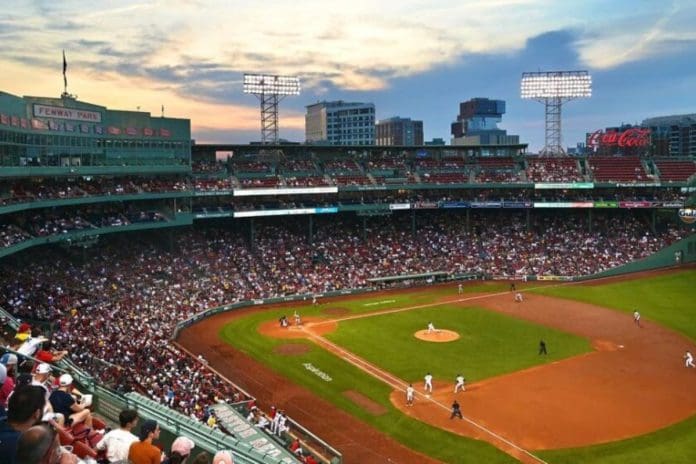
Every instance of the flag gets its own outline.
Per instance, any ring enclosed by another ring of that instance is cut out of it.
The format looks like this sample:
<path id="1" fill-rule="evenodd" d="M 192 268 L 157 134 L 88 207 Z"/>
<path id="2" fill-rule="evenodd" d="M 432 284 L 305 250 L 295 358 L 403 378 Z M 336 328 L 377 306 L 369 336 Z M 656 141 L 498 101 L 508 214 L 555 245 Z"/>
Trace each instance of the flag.
<path id="1" fill-rule="evenodd" d="M 64 84 L 67 89 L 67 79 L 66 75 L 67 67 L 67 63 L 64 49 L 63 52 L 63 70 Z"/>

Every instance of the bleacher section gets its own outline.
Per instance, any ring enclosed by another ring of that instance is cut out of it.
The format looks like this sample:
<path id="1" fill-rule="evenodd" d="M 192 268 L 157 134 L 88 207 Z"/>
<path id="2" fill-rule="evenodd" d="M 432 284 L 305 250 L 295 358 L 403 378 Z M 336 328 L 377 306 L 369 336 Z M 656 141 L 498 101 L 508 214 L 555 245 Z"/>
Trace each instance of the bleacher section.
<path id="1" fill-rule="evenodd" d="M 527 157 L 527 180 L 531 182 L 580 182 L 584 179 L 578 169 L 578 162 L 575 158 L 567 157 Z"/>
<path id="2" fill-rule="evenodd" d="M 604 156 L 590 156 L 587 159 L 591 172 L 595 181 L 602 182 L 651 182 L 652 180 L 645 171 L 640 158 L 624 156 L 614 156 L 610 157 Z"/>
<path id="3" fill-rule="evenodd" d="M 696 173 L 696 164 L 692 161 L 684 160 L 655 159 L 654 162 L 659 171 L 659 176 L 661 181 L 675 181 L 682 182 L 687 181 L 690 177 Z"/>

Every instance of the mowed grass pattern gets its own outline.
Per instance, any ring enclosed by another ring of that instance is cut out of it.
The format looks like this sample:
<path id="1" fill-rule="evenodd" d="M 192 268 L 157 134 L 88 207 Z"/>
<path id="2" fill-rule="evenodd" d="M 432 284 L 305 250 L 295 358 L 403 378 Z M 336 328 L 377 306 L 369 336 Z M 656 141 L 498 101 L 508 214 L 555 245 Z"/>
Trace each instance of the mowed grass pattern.
<path id="1" fill-rule="evenodd" d="M 638 309 L 643 317 L 680 332 L 696 341 L 696 301 L 693 296 L 696 286 L 696 269 L 681 272 L 631 281 L 601 284 L 565 286 L 535 290 L 539 293 L 586 302 L 627 312 Z M 648 464 L 692 464 L 696 462 L 696 416 L 685 421 L 653 433 L 613 443 L 577 449 L 547 451 L 539 454 L 552 464 L 575 464 L 586 463 L 609 464 L 639 463 Z"/>
<path id="2" fill-rule="evenodd" d="M 303 316 L 320 316 L 328 308 L 341 307 L 356 315 L 365 313 L 433 303 L 442 297 L 456 295 L 456 287 L 436 287 L 427 291 L 414 291 L 402 294 L 375 295 L 371 294 L 338 302 L 323 301 L 317 306 L 305 304 L 253 314 L 236 320 L 220 329 L 222 339 L 300 385 L 389 435 L 413 449 L 448 463 L 462 462 L 462 456 L 466 456 L 465 462 L 508 463 L 517 461 L 484 442 L 467 439 L 410 418 L 394 407 L 389 400 L 391 387 L 308 341 L 275 339 L 258 335 L 257 327 L 263 322 L 284 315 L 291 315 L 296 308 Z M 421 370 L 431 368 L 436 376 L 451 381 L 459 368 L 471 380 L 503 373 L 585 351 L 589 348 L 584 340 L 480 309 L 465 309 L 448 305 L 440 305 L 432 308 L 407 311 L 341 323 L 361 331 L 358 327 L 359 322 L 374 320 L 388 321 L 390 334 L 411 345 L 411 360 L 420 355 L 424 346 L 449 352 L 448 357 L 437 364 L 431 360 L 430 367 L 420 366 L 414 361 L 411 371 L 396 368 L 392 373 L 416 382 L 426 373 Z M 433 314 L 440 314 L 434 320 L 438 325 L 459 326 L 463 332 L 462 345 L 436 344 L 417 341 L 413 336 L 414 331 L 424 328 L 428 317 Z M 343 393 L 349 390 L 356 391 L 383 406 L 387 412 L 378 416 L 371 415 L 348 399 Z M 278 356 L 272 353 L 275 347 L 286 343 L 301 343 L 310 346 L 310 352 L 297 356 Z M 507 291 L 507 285 L 497 283 L 469 284 L 465 285 L 465 293 Z M 536 352 L 540 335 L 546 337 L 550 350 L 549 359 L 540 358 Z M 332 377 L 331 382 L 326 382 L 303 367 L 307 362 Z M 397 348 L 387 350 L 383 336 L 371 337 L 376 350 L 381 346 L 382 353 L 395 353 Z M 532 332 L 521 341 L 520 333 L 528 330 Z M 397 323 L 401 325 L 401 329 L 394 329 Z"/>
<path id="3" fill-rule="evenodd" d="M 476 307 L 461 307 L 450 305 L 373 316 L 341 322 L 336 332 L 328 334 L 326 338 L 376 365 L 408 382 L 420 382 L 429 370 L 437 380 L 454 381 L 455 376 L 460 372 L 471 382 L 580 354 L 591 350 L 588 340 L 542 326 Z M 456 331 L 461 337 L 457 340 L 445 343 L 437 343 L 420 340 L 414 336 L 415 331 L 426 329 L 428 321 L 434 322 L 436 328 Z M 541 339 L 545 340 L 550 353 L 546 357 L 538 355 L 538 346 Z"/>

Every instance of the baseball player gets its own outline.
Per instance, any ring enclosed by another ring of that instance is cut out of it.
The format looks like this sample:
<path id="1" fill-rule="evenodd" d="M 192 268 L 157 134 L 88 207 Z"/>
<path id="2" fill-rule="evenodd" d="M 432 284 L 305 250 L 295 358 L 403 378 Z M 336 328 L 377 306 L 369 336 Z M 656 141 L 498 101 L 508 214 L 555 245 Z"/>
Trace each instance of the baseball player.
<path id="1" fill-rule="evenodd" d="M 463 294 L 463 286 L 460 282 L 460 284 L 458 284 L 458 294 Z"/>
<path id="2" fill-rule="evenodd" d="M 541 355 L 547 355 L 547 350 L 545 341 L 542 338 L 539 343 L 539 350 L 538 354 Z"/>
<path id="3" fill-rule="evenodd" d="M 687 367 L 696 368 L 693 361 L 693 356 L 691 352 L 687 350 L 684 356 L 685 362 L 685 367 Z"/>
<path id="4" fill-rule="evenodd" d="M 433 377 L 429 371 L 424 378 L 425 382 L 424 387 L 424 391 L 432 393 L 433 388 L 432 381 Z"/>
<path id="5" fill-rule="evenodd" d="M 295 326 L 300 326 L 302 322 L 301 323 L 301 318 L 300 314 L 296 311 L 294 313 Z"/>
<path id="6" fill-rule="evenodd" d="M 312 301 L 312 305 L 316 305 L 318 304 L 317 302 L 317 298 L 315 294 L 313 294 Z"/>
<path id="7" fill-rule="evenodd" d="M 642 327 L 640 322 L 641 316 L 637 309 L 636 309 L 633 314 L 634 323 L 639 327 Z"/>
<path id="8" fill-rule="evenodd" d="M 411 406 L 413 405 L 415 390 L 411 383 L 406 389 L 406 402 L 407 406 Z"/>
<path id="9" fill-rule="evenodd" d="M 452 405 L 450 419 L 453 419 L 454 417 L 458 417 L 461 419 L 463 419 L 461 412 L 459 403 L 455 400 L 454 401 Z"/>
<path id="10" fill-rule="evenodd" d="M 461 388 L 461 391 L 466 391 L 465 384 L 465 379 L 463 375 L 462 374 L 458 374 L 456 378 L 456 381 L 454 389 L 454 393 L 457 393 Z"/>
<path id="11" fill-rule="evenodd" d="M 515 295 L 515 302 L 516 302 L 520 303 L 523 302 L 523 297 L 521 293 L 519 292 L 518 291 Z"/>

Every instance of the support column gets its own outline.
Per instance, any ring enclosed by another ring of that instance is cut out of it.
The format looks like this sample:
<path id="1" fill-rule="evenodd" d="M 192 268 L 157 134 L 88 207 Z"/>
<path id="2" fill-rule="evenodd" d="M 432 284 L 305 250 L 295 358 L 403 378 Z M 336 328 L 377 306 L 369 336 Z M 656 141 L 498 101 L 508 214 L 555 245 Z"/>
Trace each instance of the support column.
<path id="1" fill-rule="evenodd" d="M 312 215 L 308 215 L 308 234 L 307 243 L 310 245 L 314 244 L 313 243 L 313 217 Z"/>
<path id="2" fill-rule="evenodd" d="M 526 210 L 525 220 L 526 224 L 526 231 L 529 233 L 531 230 L 531 211 L 528 207 Z"/>
<path id="3" fill-rule="evenodd" d="M 411 229 L 412 235 L 415 239 L 416 235 L 416 217 L 415 210 L 412 209 L 411 212 Z"/>
<path id="4" fill-rule="evenodd" d="M 467 233 L 471 231 L 470 224 L 470 210 L 467 208 L 465 212 L 465 225 Z"/>
<path id="5" fill-rule="evenodd" d="M 254 219 L 250 217 L 249 237 L 249 241 L 250 249 L 254 250 L 255 248 L 255 228 Z"/>
<path id="6" fill-rule="evenodd" d="M 366 225 L 367 219 L 365 216 L 363 216 L 362 221 L 362 237 L 363 241 L 366 241 L 367 239 Z"/>
<path id="7" fill-rule="evenodd" d="M 593 213 L 592 209 L 588 209 L 588 232 L 591 233 L 593 232 Z"/>

